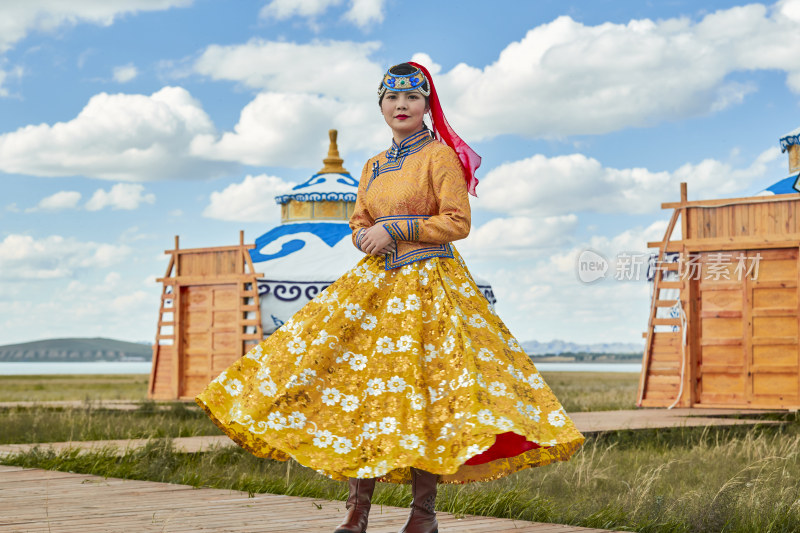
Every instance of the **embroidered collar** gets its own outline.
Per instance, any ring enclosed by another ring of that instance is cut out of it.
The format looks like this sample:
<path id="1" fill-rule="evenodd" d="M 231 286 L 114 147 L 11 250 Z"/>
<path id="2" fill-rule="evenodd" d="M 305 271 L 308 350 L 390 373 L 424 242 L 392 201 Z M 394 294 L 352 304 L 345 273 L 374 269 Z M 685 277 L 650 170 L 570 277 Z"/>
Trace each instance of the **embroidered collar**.
<path id="1" fill-rule="evenodd" d="M 398 145 L 393 139 L 391 148 L 385 153 L 388 160 L 396 160 L 417 150 L 426 144 L 431 140 L 430 131 L 424 128 L 418 132 L 404 139 Z"/>

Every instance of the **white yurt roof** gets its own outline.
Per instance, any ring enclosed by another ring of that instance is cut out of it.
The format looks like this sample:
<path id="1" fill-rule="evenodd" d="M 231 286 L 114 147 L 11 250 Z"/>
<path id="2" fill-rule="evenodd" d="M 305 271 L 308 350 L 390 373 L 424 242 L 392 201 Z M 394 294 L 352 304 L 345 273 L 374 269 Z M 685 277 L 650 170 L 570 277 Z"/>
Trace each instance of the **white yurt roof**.
<path id="1" fill-rule="evenodd" d="M 358 181 L 348 173 L 317 173 L 307 181 L 294 187 L 290 193 L 274 197 L 278 204 L 284 204 L 291 200 L 304 201 L 338 201 L 355 202 L 357 194 Z"/>

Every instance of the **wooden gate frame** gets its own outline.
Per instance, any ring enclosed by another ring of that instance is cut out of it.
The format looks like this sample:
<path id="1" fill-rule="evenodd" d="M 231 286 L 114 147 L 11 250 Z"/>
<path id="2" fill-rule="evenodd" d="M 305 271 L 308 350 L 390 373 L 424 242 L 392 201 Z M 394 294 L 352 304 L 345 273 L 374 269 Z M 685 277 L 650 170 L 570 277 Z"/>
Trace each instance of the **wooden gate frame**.
<path id="1" fill-rule="evenodd" d="M 239 245 L 233 246 L 187 249 L 179 249 L 179 237 L 175 235 L 175 248 L 164 252 L 171 257 L 164 277 L 155 280 L 163 284 L 159 312 L 159 316 L 148 389 L 148 398 L 161 400 L 192 399 L 192 396 L 180 396 L 181 382 L 184 377 L 184 347 L 182 342 L 181 287 L 238 284 L 239 294 L 237 314 L 239 318 L 237 326 L 238 340 L 242 347 L 242 355 L 261 340 L 263 334 L 257 284 L 257 277 L 263 277 L 263 273 L 256 273 L 248 251 L 256 246 L 244 244 L 244 232 L 240 231 Z M 206 261 L 205 266 L 214 264 L 213 268 L 198 268 L 192 258 L 202 255 L 211 257 L 211 261 Z M 172 333 L 164 333 L 164 328 L 172 327 Z M 246 327 L 254 328 L 254 332 L 247 334 Z M 255 313 L 255 318 L 247 318 L 248 313 Z M 236 259 L 230 264 L 231 254 Z M 187 264 L 196 266 L 187 269 Z"/>
<path id="2" fill-rule="evenodd" d="M 700 332 L 696 330 L 699 309 L 697 292 L 691 280 L 663 281 L 663 270 L 678 270 L 678 264 L 666 262 L 666 254 L 676 252 L 684 256 L 698 252 L 788 248 L 800 248 L 800 195 L 792 193 L 788 194 L 693 201 L 687 201 L 687 183 L 680 182 L 680 201 L 661 203 L 662 209 L 674 209 L 663 240 L 647 243 L 648 248 L 658 248 L 653 285 L 653 290 L 647 330 L 643 334 L 645 344 L 638 392 L 637 407 L 699 407 L 695 386 L 699 375 L 698 357 L 700 346 Z M 661 289 L 678 289 L 681 306 L 685 314 L 685 321 L 678 318 L 656 318 L 657 309 L 676 306 L 677 300 L 660 299 Z M 744 204 L 757 205 L 757 216 L 752 220 L 738 220 L 733 213 L 733 207 Z M 671 236 L 679 216 L 681 220 L 681 240 L 672 241 Z M 674 326 L 678 330 L 671 332 L 653 332 L 656 325 Z M 776 406 L 752 405 L 752 408 L 773 408 Z M 778 408 L 797 409 L 799 405 Z M 726 213 L 718 208 L 731 207 Z M 800 330 L 800 313 L 798 313 L 798 330 Z M 775 212 L 781 213 L 782 217 L 775 216 Z M 661 360 L 654 363 L 656 356 Z M 717 229 L 721 235 L 716 237 Z"/>

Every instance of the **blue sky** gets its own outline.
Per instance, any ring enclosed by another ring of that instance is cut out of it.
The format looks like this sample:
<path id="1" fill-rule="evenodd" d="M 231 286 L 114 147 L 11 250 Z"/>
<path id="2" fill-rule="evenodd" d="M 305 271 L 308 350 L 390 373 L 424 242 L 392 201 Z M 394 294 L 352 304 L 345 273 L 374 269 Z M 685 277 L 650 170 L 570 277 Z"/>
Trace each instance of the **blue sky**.
<path id="1" fill-rule="evenodd" d="M 750 196 L 786 176 L 787 161 L 778 148 L 779 135 L 799 127 L 800 63 L 800 0 L 752 5 L 730 1 L 434 2 L 383 0 L 260 0 L 229 2 L 206 0 L 75 0 L 54 10 L 52 2 L 8 0 L 0 5 L 0 344 L 60 336 L 102 336 L 145 342 L 155 337 L 159 288 L 153 278 L 163 275 L 174 234 L 188 247 L 235 244 L 241 228 L 250 242 L 276 224 L 280 213 L 272 197 L 317 171 L 327 150 L 327 129 L 337 127 L 345 166 L 357 177 L 365 160 L 390 143 L 390 133 L 378 112 L 374 91 L 385 68 L 412 57 L 431 68 L 450 123 L 483 157 L 471 236 L 456 244 L 472 271 L 493 283 L 500 315 L 520 340 L 641 343 L 649 302 L 648 283 L 608 279 L 587 286 L 575 276 L 576 257 L 589 247 L 611 258 L 621 252 L 647 253 L 646 242 L 661 239 L 670 214 L 659 203 L 677 200 L 680 181 L 687 181 L 690 199 Z"/>

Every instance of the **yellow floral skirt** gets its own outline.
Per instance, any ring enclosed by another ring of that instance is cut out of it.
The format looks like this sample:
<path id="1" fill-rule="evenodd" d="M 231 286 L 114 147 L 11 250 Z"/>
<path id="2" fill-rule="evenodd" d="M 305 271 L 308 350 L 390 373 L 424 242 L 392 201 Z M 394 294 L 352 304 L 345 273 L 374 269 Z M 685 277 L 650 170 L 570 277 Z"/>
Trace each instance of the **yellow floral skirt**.
<path id="1" fill-rule="evenodd" d="M 569 459 L 584 440 L 549 387 L 478 288 L 456 249 L 453 258 L 431 258 L 386 271 L 383 257 L 365 256 L 357 265 L 315 297 L 281 327 L 213 380 L 195 400 L 227 435 L 254 455 L 283 461 L 292 459 L 332 479 L 372 478 L 391 483 L 410 483 L 410 466 L 441 475 L 439 483 L 463 483 L 496 479 L 520 470 Z"/>

